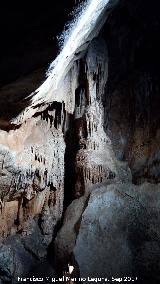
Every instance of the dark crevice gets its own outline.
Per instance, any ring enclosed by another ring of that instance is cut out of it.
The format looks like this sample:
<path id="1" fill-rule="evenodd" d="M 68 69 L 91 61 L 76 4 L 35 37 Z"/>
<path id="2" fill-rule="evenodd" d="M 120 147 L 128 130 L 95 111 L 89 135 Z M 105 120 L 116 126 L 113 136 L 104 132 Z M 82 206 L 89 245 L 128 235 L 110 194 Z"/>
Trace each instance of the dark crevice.
<path id="1" fill-rule="evenodd" d="M 66 149 L 64 158 L 65 162 L 65 169 L 64 188 L 64 210 L 65 210 L 75 197 L 75 193 L 76 173 L 75 165 L 76 155 L 79 148 L 79 140 L 76 131 L 74 116 L 72 115 L 67 114 L 67 118 L 69 125 L 69 129 L 66 131 L 65 136 Z"/>
<path id="2" fill-rule="evenodd" d="M 79 133 L 80 126 L 83 132 L 82 136 L 86 139 L 88 135 L 85 114 L 80 118 L 79 119 L 75 119 L 74 113 L 73 115 L 67 114 L 67 118 L 66 116 L 68 128 L 65 133 L 65 141 L 66 145 L 65 158 L 64 156 L 65 162 L 65 169 L 64 192 L 64 211 L 68 206 L 76 197 L 76 183 L 78 180 L 79 176 L 77 175 L 76 168 L 76 155 L 78 151 L 81 147 L 79 139 L 80 139 L 79 134 Z M 85 97 L 85 104 L 88 105 L 89 103 L 89 96 L 88 87 L 89 89 L 86 71 L 86 67 L 85 58 L 84 60 L 80 60 L 79 81 L 79 86 L 75 91 L 75 107 L 80 106 L 81 102 L 80 101 L 80 93 L 83 93 Z M 82 186 L 83 190 L 81 190 L 81 196 L 84 192 L 84 184 L 83 177 L 81 178 Z"/>

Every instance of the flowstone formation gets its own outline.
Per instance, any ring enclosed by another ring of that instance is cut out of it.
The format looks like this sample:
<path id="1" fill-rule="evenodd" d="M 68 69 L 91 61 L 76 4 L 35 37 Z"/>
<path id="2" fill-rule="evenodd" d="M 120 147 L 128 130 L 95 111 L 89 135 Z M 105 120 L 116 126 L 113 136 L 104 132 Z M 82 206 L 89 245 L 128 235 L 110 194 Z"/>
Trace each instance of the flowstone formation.
<path id="1" fill-rule="evenodd" d="M 113 152 L 111 142 L 104 130 L 104 118 L 103 97 L 107 80 L 108 72 L 108 60 L 107 47 L 104 41 L 100 38 L 96 40 L 93 40 L 88 49 L 86 56 L 84 60 L 86 73 L 86 89 L 84 85 L 78 90 L 80 95 L 76 101 L 75 112 L 76 127 L 77 129 L 79 141 L 79 149 L 76 156 L 76 172 L 78 179 L 76 186 L 76 192 L 78 195 L 78 190 L 82 191 L 89 186 L 100 183 L 107 179 L 116 181 L 119 180 L 126 180 L 130 177 L 129 172 L 123 163 L 117 161 Z M 79 196 L 81 195 L 79 191 Z"/>
<path id="2" fill-rule="evenodd" d="M 138 277 L 137 283 L 150 283 L 151 279 L 157 284 L 160 278 L 159 247 L 159 216 L 160 206 L 159 202 L 160 194 L 158 161 L 159 157 L 158 147 L 159 131 L 157 126 L 155 133 L 156 137 L 147 148 L 143 143 L 152 123 L 147 124 L 147 131 L 140 122 L 141 118 L 146 118 L 151 122 L 149 110 L 151 85 L 148 77 L 141 74 L 131 88 L 130 81 L 121 81 L 120 67 L 114 65 L 114 55 L 111 51 L 114 41 L 109 33 L 110 45 L 106 36 L 104 24 L 113 26 L 112 33 L 118 37 L 117 31 L 114 27 L 114 21 L 105 22 L 107 18 L 112 12 L 119 1 L 95 0 L 88 2 L 71 32 L 71 37 L 68 37 L 60 54 L 52 64 L 46 81 L 21 104 L 26 106 L 20 114 L 12 118 L 12 125 L 0 120 L 3 129 L 0 133 L 0 273 L 0 283 L 17 283 L 17 277 L 40 276 L 61 276 L 70 262 L 74 267 L 73 276 L 78 277 L 85 277 L 84 283 L 88 283 L 87 277 L 101 277 L 101 283 L 106 283 L 105 276 L 110 280 L 114 277 Z M 119 42 L 122 51 L 124 34 L 122 27 Z M 121 57 L 123 68 L 128 66 L 127 58 Z M 119 84 L 114 86 L 114 80 L 117 75 Z M 146 167 L 152 165 L 146 174 Z M 133 91 L 128 95 L 129 88 Z M 134 110 L 131 108 L 134 100 Z M 141 89 L 142 85 L 146 87 Z"/>

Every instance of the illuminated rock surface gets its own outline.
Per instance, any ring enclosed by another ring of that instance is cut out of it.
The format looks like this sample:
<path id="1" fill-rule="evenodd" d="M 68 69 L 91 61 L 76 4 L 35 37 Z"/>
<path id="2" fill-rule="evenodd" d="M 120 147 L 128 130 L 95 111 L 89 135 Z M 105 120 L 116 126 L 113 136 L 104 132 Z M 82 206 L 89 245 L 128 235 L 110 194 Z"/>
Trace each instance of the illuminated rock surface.
<path id="1" fill-rule="evenodd" d="M 154 277 L 159 282 L 159 200 L 160 191 L 159 150 L 159 93 L 160 87 L 151 72 L 140 70 L 135 65 L 139 41 L 144 41 L 141 34 L 137 40 L 137 29 L 142 29 L 141 25 L 134 27 L 132 49 L 128 48 L 128 39 L 132 42 L 131 24 L 130 19 L 139 16 L 132 9 L 134 5 L 124 1 L 92 0 L 81 12 L 71 28 L 60 53 L 50 67 L 48 77 L 44 83 L 37 89 L 42 78 L 42 69 L 37 71 L 2 88 L 0 94 L 2 113 L 0 120 L 0 237 L 0 281 L 7 283 L 13 279 L 13 283 L 17 283 L 16 277 L 42 273 L 45 269 L 45 274 L 54 275 L 53 266 L 60 275 L 66 268 L 68 262 L 72 261 L 76 268 L 76 275 L 96 277 L 127 276 L 136 275 L 150 281 Z M 38 90 L 24 100 L 26 87 L 30 93 L 36 89 Z M 9 112 L 6 114 L 7 107 L 5 102 L 8 95 Z M 119 20 L 123 13 L 124 21 Z M 136 8 L 141 10 L 137 4 Z"/>

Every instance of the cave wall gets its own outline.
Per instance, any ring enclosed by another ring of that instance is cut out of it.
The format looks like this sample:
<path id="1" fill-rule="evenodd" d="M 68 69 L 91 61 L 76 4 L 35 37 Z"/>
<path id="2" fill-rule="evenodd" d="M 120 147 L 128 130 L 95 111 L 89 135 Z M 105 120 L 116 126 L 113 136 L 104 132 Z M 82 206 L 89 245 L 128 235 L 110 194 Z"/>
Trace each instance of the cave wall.
<path id="1" fill-rule="evenodd" d="M 36 271 L 37 267 L 42 265 L 50 267 L 50 258 L 58 272 L 62 273 L 70 260 L 76 268 L 76 276 L 97 273 L 94 275 L 117 273 L 135 273 L 136 269 L 141 277 L 148 273 L 147 267 L 151 264 L 151 276 L 155 271 L 154 264 L 159 265 L 158 259 L 159 251 L 159 230 L 157 225 L 159 213 L 159 181 L 160 177 L 159 166 L 160 153 L 159 144 L 159 89 L 158 47 L 153 44 L 151 48 L 149 43 L 155 41 L 159 27 L 158 15 L 150 11 L 150 5 L 143 14 L 144 5 L 122 0 L 111 13 L 98 37 L 90 42 L 81 59 L 77 59 L 65 77 L 57 94 L 58 102 L 51 102 L 47 105 L 40 105 L 39 111 L 23 123 L 17 119 L 19 125 L 8 125 L 10 119 L 21 112 L 26 106 L 28 102 L 22 100 L 26 95 L 26 86 L 30 90 L 39 82 L 39 75 L 34 73 L 29 80 L 20 79 L 14 84 L 4 87 L 1 91 L 0 97 L 6 108 L 5 99 L 8 92 L 8 100 L 12 102 L 14 85 L 18 103 L 14 102 L 17 107 L 13 115 L 11 107 L 10 116 L 5 117 L 5 109 L 0 123 L 3 129 L 0 133 L 1 152 L 0 175 L 1 179 L 0 188 L 0 212 L 1 216 L 0 277 L 2 282 L 16 280 L 19 273 L 25 276 Z M 156 280 L 159 279 L 159 268 L 157 268 Z M 112 252 L 114 257 L 108 260 Z M 152 250 L 155 254 L 151 260 Z M 140 238 L 137 242 L 137 233 Z M 107 270 L 110 264 L 111 270 Z M 53 268 L 50 273 L 54 274 Z M 94 247 L 95 242 L 99 244 Z"/>
<path id="2" fill-rule="evenodd" d="M 154 1 L 154 5 L 150 5 L 148 1 L 141 1 L 141 3 L 132 1 L 127 2 L 126 0 L 120 2 L 108 19 L 103 29 L 102 33 L 108 45 L 109 61 L 109 76 L 104 97 L 105 119 L 105 128 L 106 132 L 112 141 L 116 155 L 119 160 L 126 160 L 131 168 L 133 176 L 133 182 L 140 183 L 146 181 L 158 183 L 160 175 L 159 168 L 159 133 L 160 117 L 158 107 L 160 98 L 159 91 L 160 87 L 159 82 L 160 75 L 159 68 L 159 45 L 158 36 L 160 28 L 158 10 L 158 1 Z"/>

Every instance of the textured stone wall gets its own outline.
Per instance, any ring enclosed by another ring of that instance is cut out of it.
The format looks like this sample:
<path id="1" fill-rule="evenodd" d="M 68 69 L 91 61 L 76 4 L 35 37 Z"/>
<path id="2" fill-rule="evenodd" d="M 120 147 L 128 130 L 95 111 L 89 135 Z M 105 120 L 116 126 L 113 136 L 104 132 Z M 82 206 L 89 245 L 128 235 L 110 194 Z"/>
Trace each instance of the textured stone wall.
<path id="1" fill-rule="evenodd" d="M 27 84 L 33 80 L 27 78 L 23 86 L 19 80 L 15 85 L 15 92 L 13 83 L 8 88 L 9 95 L 8 100 L 16 104 L 16 95 L 12 98 L 18 89 L 17 109 L 5 115 L 5 108 L 0 123 L 0 161 L 0 279 L 3 283 L 11 281 L 15 284 L 18 274 L 26 276 L 35 273 L 49 273 L 54 276 L 53 265 L 58 273 L 62 274 L 70 261 L 75 268 L 74 275 L 79 276 L 109 277 L 116 276 L 137 276 L 145 279 L 159 281 L 159 186 L 160 172 L 159 167 L 160 155 L 159 140 L 160 136 L 159 125 L 159 82 L 150 70 L 141 70 L 135 64 L 139 47 L 143 41 L 142 35 L 137 36 L 137 26 L 134 33 L 130 33 L 130 22 L 128 18 L 131 13 L 133 3 L 122 1 L 110 16 L 100 34 L 97 38 L 93 38 L 102 26 L 102 16 L 97 23 L 101 25 L 96 29 L 96 24 L 88 36 L 89 40 L 83 43 L 69 59 L 58 57 L 56 75 L 53 81 L 54 72 L 44 84 L 32 95 L 32 108 L 29 104 L 29 99 L 22 101 L 21 87 L 25 88 Z M 7 87 L 2 90 L 0 98 L 4 105 L 7 91 Z M 127 22 L 124 10 L 125 6 L 127 10 Z M 37 79 L 37 74 L 33 74 L 33 78 Z M 122 12 L 124 21 L 120 20 Z M 14 117 L 11 124 L 9 120 Z"/>

